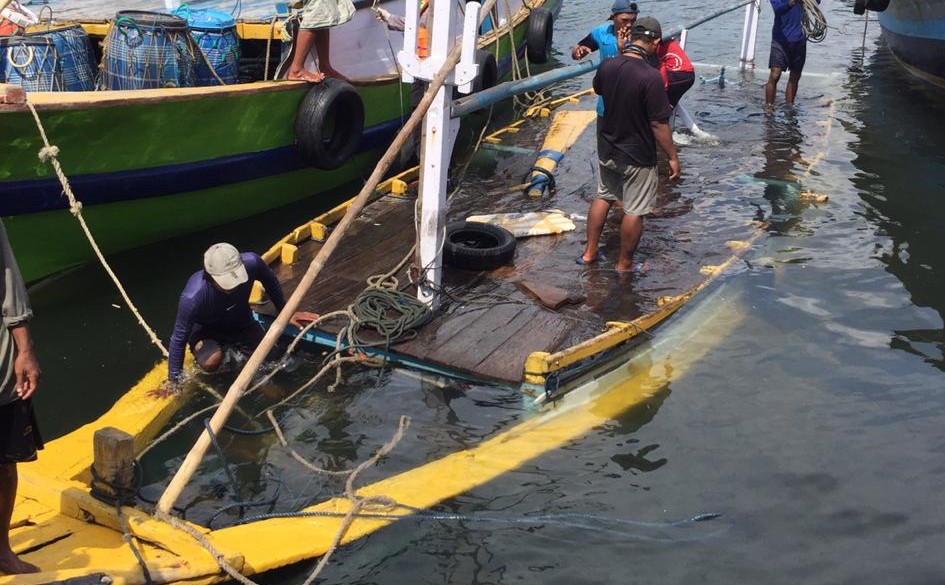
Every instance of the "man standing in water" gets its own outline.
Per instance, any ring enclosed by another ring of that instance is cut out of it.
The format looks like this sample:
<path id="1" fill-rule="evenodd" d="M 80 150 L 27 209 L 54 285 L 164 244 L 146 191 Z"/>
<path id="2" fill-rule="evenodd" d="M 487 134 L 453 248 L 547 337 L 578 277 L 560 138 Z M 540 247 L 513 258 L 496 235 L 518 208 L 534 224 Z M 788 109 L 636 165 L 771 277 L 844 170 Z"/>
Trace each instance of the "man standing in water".
<path id="1" fill-rule="evenodd" d="M 177 391 L 180 385 L 186 345 L 190 346 L 199 367 L 206 372 L 216 372 L 224 362 L 226 349 L 231 347 L 247 357 L 253 353 L 264 337 L 263 327 L 253 318 L 249 303 L 253 282 L 259 279 L 277 310 L 281 311 L 286 303 L 282 288 L 273 272 L 260 256 L 250 252 L 241 254 L 229 243 L 218 243 L 207 249 L 204 258 L 204 270 L 193 273 L 181 294 L 177 316 L 169 347 L 167 392 Z M 291 323 L 299 327 L 318 318 L 317 314 L 299 311 L 292 316 Z"/>
<path id="2" fill-rule="evenodd" d="M 782 72 L 787 69 L 790 73 L 785 92 L 785 103 L 794 104 L 799 82 L 806 60 L 807 37 L 802 24 L 803 9 L 803 0 L 770 0 L 775 16 L 772 33 L 772 40 L 769 58 L 769 77 L 765 87 L 765 106 L 773 107 L 777 88 Z"/>
<path id="3" fill-rule="evenodd" d="M 649 17 L 639 18 L 630 31 L 622 30 L 621 45 L 625 47 L 622 55 L 605 61 L 600 66 L 593 80 L 594 91 L 603 97 L 606 107 L 603 118 L 599 120 L 598 138 L 599 177 L 597 198 L 590 205 L 587 222 L 587 241 L 585 251 L 577 260 L 580 265 L 597 262 L 599 241 L 607 215 L 619 196 L 623 202 L 623 216 L 620 226 L 620 250 L 616 265 L 618 271 L 642 270 L 642 264 L 633 264 L 633 257 L 643 232 L 644 216 L 655 209 L 658 187 L 657 146 L 668 156 L 670 169 L 669 180 L 676 180 L 680 175 L 680 166 L 668 121 L 672 111 L 660 72 L 647 62 L 660 46 L 662 34 L 659 22 Z"/>
<path id="4" fill-rule="evenodd" d="M 621 47 L 618 43 L 618 32 L 628 30 L 636 21 L 639 12 L 637 3 L 626 0 L 615 0 L 611 10 L 610 22 L 605 23 L 596 27 L 573 47 L 571 53 L 574 60 L 582 59 L 595 51 L 599 51 L 601 60 L 615 57 L 620 53 Z M 598 124 L 604 113 L 604 105 L 603 98 L 599 97 L 597 103 Z"/>
<path id="5" fill-rule="evenodd" d="M 0 292 L 4 327 L 0 333 L 0 574 L 18 574 L 39 572 L 39 567 L 20 559 L 11 548 L 9 533 L 18 482 L 17 463 L 35 460 L 43 445 L 30 398 L 38 386 L 41 372 L 34 354 L 28 323 L 32 315 L 25 286 L 8 241 L 2 222 L 0 222 Z"/>

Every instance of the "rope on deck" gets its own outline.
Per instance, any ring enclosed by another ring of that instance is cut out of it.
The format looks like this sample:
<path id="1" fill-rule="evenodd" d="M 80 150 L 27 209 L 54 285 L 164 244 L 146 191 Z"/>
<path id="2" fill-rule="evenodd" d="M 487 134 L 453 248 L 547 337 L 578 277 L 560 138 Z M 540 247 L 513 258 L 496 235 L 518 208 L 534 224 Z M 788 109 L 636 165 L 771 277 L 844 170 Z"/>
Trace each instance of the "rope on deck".
<path id="1" fill-rule="evenodd" d="M 33 104 L 27 99 L 26 104 L 33 116 L 44 145 L 39 151 L 38 156 L 41 161 L 52 165 L 70 205 L 70 212 L 75 216 L 98 259 L 114 283 L 120 294 L 131 311 L 152 342 L 161 352 L 164 358 L 168 358 L 168 351 L 153 330 L 148 324 L 132 301 L 114 272 L 106 260 L 82 215 L 82 203 L 76 199 L 68 180 L 58 160 L 59 148 L 49 142 L 45 129 Z"/>

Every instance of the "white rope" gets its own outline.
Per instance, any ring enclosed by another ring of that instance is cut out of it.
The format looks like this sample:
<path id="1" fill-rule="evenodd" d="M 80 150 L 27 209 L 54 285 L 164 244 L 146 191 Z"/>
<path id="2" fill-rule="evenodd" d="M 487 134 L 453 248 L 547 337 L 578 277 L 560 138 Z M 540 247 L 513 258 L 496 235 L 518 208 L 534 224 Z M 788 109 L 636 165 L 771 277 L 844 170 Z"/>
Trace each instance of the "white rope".
<path id="1" fill-rule="evenodd" d="M 63 192 L 69 200 L 71 213 L 75 216 L 98 259 L 114 283 L 125 302 L 149 337 L 151 341 L 161 352 L 164 357 L 168 356 L 167 350 L 133 303 L 105 258 L 86 223 L 82 214 L 82 203 L 77 200 L 65 175 L 58 160 L 59 148 L 49 142 L 44 127 L 34 106 L 28 100 L 26 104 L 32 113 L 41 137 L 45 146 L 38 153 L 39 159 L 52 165 L 63 189 Z"/>
<path id="2" fill-rule="evenodd" d="M 817 0 L 801 0 L 802 4 L 802 24 L 806 37 L 810 42 L 817 43 L 823 41 L 826 35 L 827 25 L 826 19 L 819 6 Z"/>

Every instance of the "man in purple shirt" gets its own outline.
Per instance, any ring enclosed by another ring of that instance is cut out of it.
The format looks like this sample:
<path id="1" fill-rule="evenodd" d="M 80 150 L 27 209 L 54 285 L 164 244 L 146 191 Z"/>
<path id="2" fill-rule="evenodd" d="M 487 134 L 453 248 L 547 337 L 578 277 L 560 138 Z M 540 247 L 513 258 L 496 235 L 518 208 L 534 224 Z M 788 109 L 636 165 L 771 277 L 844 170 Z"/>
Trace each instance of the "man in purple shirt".
<path id="1" fill-rule="evenodd" d="M 790 73 L 785 92 L 785 103 L 794 104 L 800 78 L 806 61 L 807 36 L 802 25 L 803 7 L 803 0 L 770 0 L 775 16 L 772 33 L 772 40 L 769 61 L 770 74 L 765 87 L 765 103 L 768 107 L 773 106 L 777 87 L 782 72 L 787 69 Z"/>
<path id="2" fill-rule="evenodd" d="M 281 311 L 286 303 L 281 286 L 272 271 L 259 255 L 249 252 L 240 254 L 236 248 L 227 243 L 218 243 L 207 249 L 204 258 L 204 269 L 191 275 L 181 295 L 176 320 L 170 344 L 168 362 L 168 382 L 170 390 L 178 390 L 181 379 L 186 344 L 190 346 L 199 367 L 206 372 L 216 371 L 222 364 L 226 347 L 233 347 L 245 356 L 250 356 L 264 338 L 264 328 L 253 318 L 249 303 L 253 281 L 260 281 L 277 310 Z M 313 313 L 300 311 L 293 315 L 290 322 L 298 327 L 319 317 Z"/>

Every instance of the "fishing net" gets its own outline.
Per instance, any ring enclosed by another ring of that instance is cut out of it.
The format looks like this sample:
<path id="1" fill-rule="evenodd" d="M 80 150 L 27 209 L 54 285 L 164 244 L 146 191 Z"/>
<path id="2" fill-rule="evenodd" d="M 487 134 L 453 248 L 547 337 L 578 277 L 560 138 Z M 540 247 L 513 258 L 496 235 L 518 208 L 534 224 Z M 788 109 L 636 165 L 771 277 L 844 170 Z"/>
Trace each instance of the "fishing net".
<path id="1" fill-rule="evenodd" d="M 52 39 L 41 37 L 14 36 L 0 38 L 0 81 L 21 86 L 25 91 L 62 91 L 64 87 L 63 74 L 55 43 Z"/>
<path id="2" fill-rule="evenodd" d="M 91 43 L 88 36 L 82 27 L 77 24 L 65 24 L 67 25 L 49 26 L 44 25 L 41 29 L 25 35 L 30 38 L 41 38 L 50 39 L 54 44 L 57 52 L 64 83 L 63 91 L 89 91 L 94 90 L 94 81 L 97 68 Z"/>
<path id="3" fill-rule="evenodd" d="M 103 54 L 101 87 L 110 90 L 144 89 L 193 86 L 195 81 L 195 49 L 186 20 L 175 15 L 141 11 L 119 11 L 107 35 Z"/>

